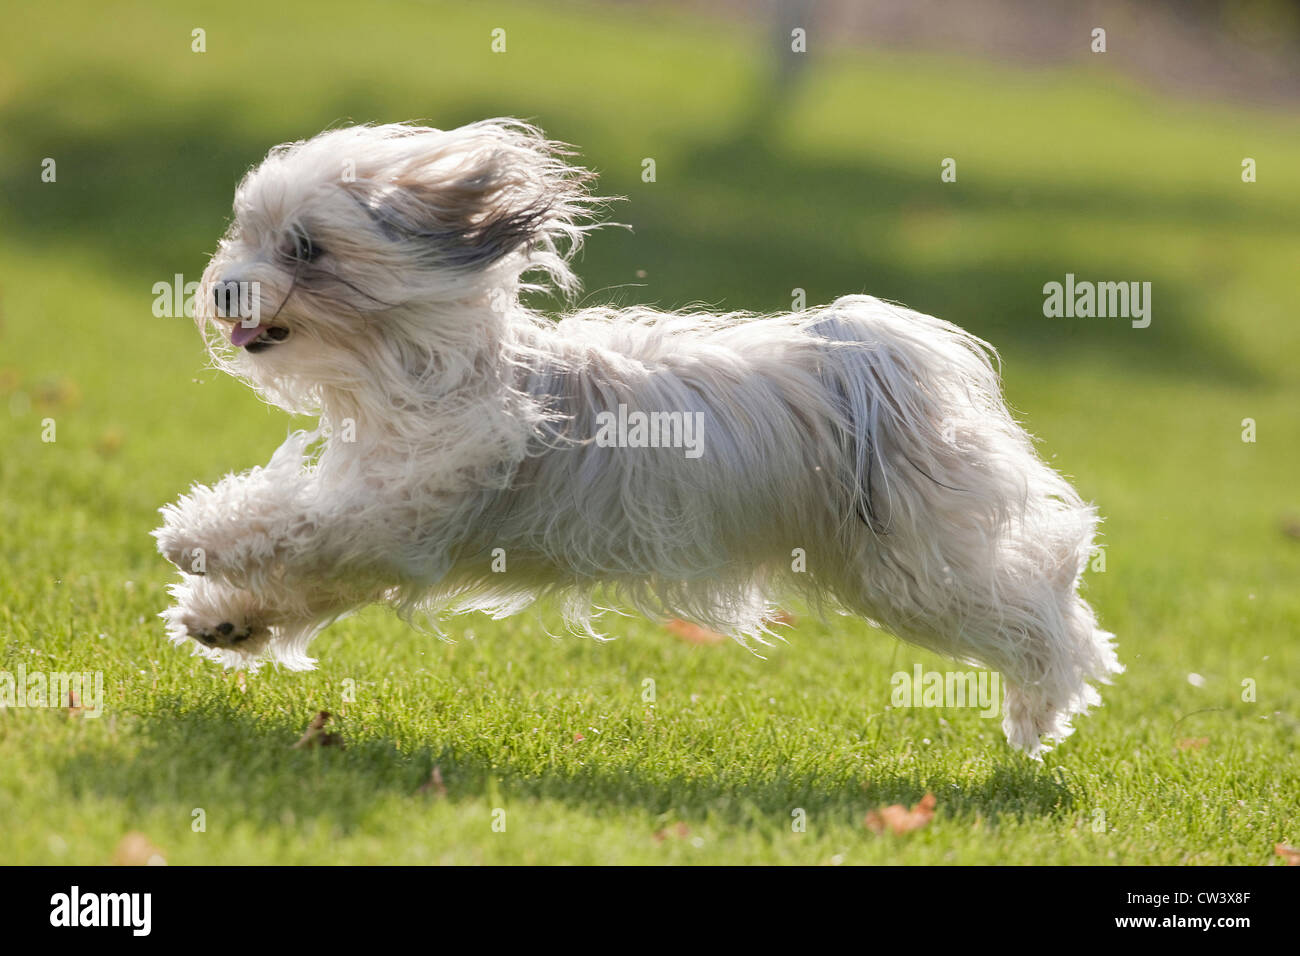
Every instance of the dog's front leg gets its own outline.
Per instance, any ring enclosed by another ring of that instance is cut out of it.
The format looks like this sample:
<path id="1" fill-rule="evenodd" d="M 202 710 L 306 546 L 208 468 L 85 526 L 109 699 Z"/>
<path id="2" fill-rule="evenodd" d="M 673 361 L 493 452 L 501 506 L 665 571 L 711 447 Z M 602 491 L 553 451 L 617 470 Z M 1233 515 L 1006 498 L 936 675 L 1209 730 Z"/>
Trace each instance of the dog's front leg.
<path id="1" fill-rule="evenodd" d="M 227 476 L 214 486 L 195 485 L 175 502 L 162 509 L 163 525 L 153 532 L 163 556 L 186 574 L 201 576 L 215 574 L 227 578 L 246 576 L 274 560 L 279 547 L 277 540 L 284 518 L 285 496 L 281 494 L 267 495 L 264 488 L 256 488 L 255 472 Z"/>
<path id="2" fill-rule="evenodd" d="M 302 466 L 304 451 L 314 436 L 297 432 L 276 451 L 268 465 L 226 476 L 213 486 L 197 484 L 175 502 L 162 508 L 163 525 L 153 532 L 162 555 L 186 574 L 202 576 L 215 575 L 235 583 L 269 576 L 296 540 L 315 531 L 306 503 L 311 499 L 308 475 Z"/>
<path id="3" fill-rule="evenodd" d="M 164 525 L 154 532 L 161 552 L 185 573 L 170 589 L 175 603 L 163 613 L 171 638 L 179 644 L 193 639 L 207 656 L 232 666 L 270 657 L 294 669 L 312 666 L 304 650 L 313 636 L 332 619 L 380 599 L 403 580 L 401 569 L 391 566 L 386 556 L 400 549 L 395 542 L 371 535 L 347 506 L 322 507 L 321 502 L 330 500 L 309 483 L 301 470 L 285 471 L 271 479 L 266 468 L 227 477 L 212 487 L 196 486 L 176 503 L 163 508 Z M 379 542 L 372 548 L 358 546 L 364 541 Z"/>

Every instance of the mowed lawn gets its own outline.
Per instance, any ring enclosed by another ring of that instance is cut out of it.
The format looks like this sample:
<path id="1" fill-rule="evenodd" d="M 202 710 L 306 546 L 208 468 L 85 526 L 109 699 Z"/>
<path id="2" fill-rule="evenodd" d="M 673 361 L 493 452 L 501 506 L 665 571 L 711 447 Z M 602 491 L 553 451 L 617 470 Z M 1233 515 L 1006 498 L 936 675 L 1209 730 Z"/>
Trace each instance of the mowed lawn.
<path id="1" fill-rule="evenodd" d="M 0 709 L 0 862 L 104 863 L 157 854 L 172 863 L 1275 863 L 1275 843 L 1300 843 L 1300 387 L 1295 265 L 1300 259 L 1300 123 L 1295 114 L 1157 96 L 1113 75 L 1100 55 L 1080 67 L 1023 71 L 956 59 L 837 49 L 814 29 L 796 82 L 775 86 L 769 28 L 612 6 L 399 3 L 267 5 L 234 0 L 219 5 L 48 3 L 9 10 L 0 49 L 0 670 L 102 672 L 106 701 L 98 719 L 52 707 Z M 890 708 L 891 673 L 953 667 L 850 618 L 800 619 L 763 660 L 734 645 L 695 645 L 639 618 L 606 615 L 608 643 L 566 636 L 556 615 L 451 619 L 444 643 L 375 608 L 331 628 L 313 645 L 322 665 L 312 673 L 226 673 L 168 644 L 157 616 L 173 573 L 151 546 L 157 507 L 197 481 L 266 461 L 290 422 L 208 369 L 191 323 L 152 315 L 154 282 L 197 278 L 227 220 L 234 182 L 272 146 L 344 121 L 426 120 L 443 127 L 502 113 L 524 116 L 579 146 L 633 230 L 597 233 L 584 256 L 585 300 L 775 310 L 864 290 L 964 324 L 1001 348 L 1008 396 L 1053 461 L 1104 513 L 1105 568 L 1088 574 L 1088 589 L 1128 668 L 1072 739 L 1037 763 L 1007 748 L 997 723 L 968 708 Z M 1065 278 L 1152 282 L 1152 320 L 1044 318 L 1042 285 Z M 934 819 L 910 833 L 877 835 L 863 823 L 868 811 L 935 795 Z M 320 709 L 346 746 L 292 748 Z M 1242 158 L 1257 161 L 1258 182 L 1241 182 Z M 507 52 L 491 53 L 491 30 L 506 29 Z M 957 182 L 940 182 L 942 159 L 956 159 Z M 207 53 L 190 52 L 192 29 L 205 29 Z M 41 182 L 43 159 L 56 160 L 57 182 Z M 656 182 L 642 182 L 643 159 L 655 159 Z"/>

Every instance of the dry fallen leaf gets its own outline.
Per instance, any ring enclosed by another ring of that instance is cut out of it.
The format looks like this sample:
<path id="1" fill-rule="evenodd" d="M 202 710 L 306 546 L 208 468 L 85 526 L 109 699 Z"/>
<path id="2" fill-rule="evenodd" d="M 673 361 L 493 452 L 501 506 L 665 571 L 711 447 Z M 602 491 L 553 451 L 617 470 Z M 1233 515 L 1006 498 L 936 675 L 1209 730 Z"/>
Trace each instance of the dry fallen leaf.
<path id="1" fill-rule="evenodd" d="M 671 833 L 681 839 L 685 839 L 690 833 L 690 829 L 686 824 L 679 822 L 673 826 Z M 662 843 L 670 834 L 669 829 L 662 829 L 655 832 L 653 836 L 656 843 Z"/>
<path id="2" fill-rule="evenodd" d="M 120 427 L 111 426 L 102 433 L 95 444 L 95 451 L 104 458 L 111 457 L 120 451 L 125 439 L 125 433 Z"/>
<path id="3" fill-rule="evenodd" d="M 420 787 L 417 792 L 427 794 L 432 794 L 438 797 L 446 797 L 447 791 L 439 766 L 435 765 L 432 770 L 429 780 Z"/>
<path id="4" fill-rule="evenodd" d="M 302 737 L 293 745 L 291 749 L 300 749 L 315 746 L 343 746 L 341 735 L 324 732 L 324 728 L 331 716 L 328 711 L 320 711 L 312 720 Z"/>
<path id="5" fill-rule="evenodd" d="M 868 812 L 865 819 L 865 825 L 875 833 L 881 834 L 888 830 L 895 834 L 902 834 L 926 826 L 933 818 L 936 799 L 932 793 L 927 792 L 917 805 L 909 811 L 902 805 L 896 804 Z"/>
<path id="6" fill-rule="evenodd" d="M 680 638 L 690 643 L 705 645 L 712 645 L 722 643 L 728 640 L 726 636 L 706 629 L 697 625 L 678 619 L 669 620 L 666 626 L 668 630 Z"/>
<path id="7" fill-rule="evenodd" d="M 1293 515 L 1287 515 L 1281 519 L 1279 523 L 1280 529 L 1285 536 L 1295 539 L 1300 539 L 1300 518 Z"/>
<path id="8" fill-rule="evenodd" d="M 1199 737 L 1195 738 L 1185 738 L 1177 740 L 1177 748 L 1180 750 L 1199 750 L 1209 743 L 1210 737 Z"/>
<path id="9" fill-rule="evenodd" d="M 114 865 L 122 866 L 167 865 L 162 850 L 153 844 L 146 835 L 137 831 L 126 833 L 115 849 L 112 859 Z"/>
<path id="10" fill-rule="evenodd" d="M 671 619 L 666 624 L 667 630 L 689 643 L 705 645 L 714 645 L 724 643 L 730 640 L 727 636 L 680 619 Z M 777 610 L 765 619 L 765 624 L 792 627 L 797 623 L 797 619 L 791 614 L 783 610 Z"/>
<path id="11" fill-rule="evenodd" d="M 80 716 L 83 710 L 78 696 L 73 690 L 69 689 L 66 705 L 66 711 L 69 716 L 74 717 Z"/>
<path id="12" fill-rule="evenodd" d="M 42 410 L 55 410 L 79 406 L 81 401 L 82 393 L 79 385 L 74 381 L 65 377 L 57 380 L 45 380 L 38 383 L 33 392 L 32 399 Z"/>
<path id="13" fill-rule="evenodd" d="M 1300 865 L 1300 849 L 1281 843 L 1275 845 L 1275 853 L 1281 857 L 1287 866 L 1295 866 Z"/>

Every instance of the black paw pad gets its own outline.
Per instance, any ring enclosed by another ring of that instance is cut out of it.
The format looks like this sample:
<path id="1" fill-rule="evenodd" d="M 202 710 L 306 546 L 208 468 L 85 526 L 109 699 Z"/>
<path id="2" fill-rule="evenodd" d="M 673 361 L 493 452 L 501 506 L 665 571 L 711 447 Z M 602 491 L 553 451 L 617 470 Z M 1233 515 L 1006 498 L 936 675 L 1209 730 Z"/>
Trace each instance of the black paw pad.
<path id="1" fill-rule="evenodd" d="M 189 632 L 191 637 L 209 647 L 231 647 L 240 643 L 252 636 L 253 631 L 251 627 L 246 626 L 238 629 L 230 622 L 223 622 L 211 630 L 203 629 L 194 629 Z"/>

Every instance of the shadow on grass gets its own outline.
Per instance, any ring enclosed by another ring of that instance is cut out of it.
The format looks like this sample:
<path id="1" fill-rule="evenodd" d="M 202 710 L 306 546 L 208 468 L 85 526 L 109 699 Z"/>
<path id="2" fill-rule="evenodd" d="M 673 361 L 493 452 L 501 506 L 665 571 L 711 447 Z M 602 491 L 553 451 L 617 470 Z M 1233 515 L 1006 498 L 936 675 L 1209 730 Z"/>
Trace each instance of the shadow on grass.
<path id="1" fill-rule="evenodd" d="M 177 701 L 132 725 L 132 756 L 100 750 L 71 754 L 58 769 L 71 797 L 109 798 L 142 813 L 159 808 L 215 807 L 265 826 L 280 826 L 287 810 L 298 821 L 321 822 L 344 833 L 363 830 L 378 801 L 395 798 L 417 802 L 428 798 L 419 791 L 436 765 L 441 770 L 449 801 L 553 800 L 594 817 L 630 809 L 689 822 L 702 821 L 706 815 L 731 825 L 789 817 L 792 808 L 801 807 L 819 819 L 859 825 L 866 810 L 893 803 L 916 804 L 928 790 L 937 793 L 939 817 L 970 820 L 977 816 L 988 825 L 1067 812 L 1074 802 L 1070 790 L 1042 766 L 1012 753 L 980 779 L 921 776 L 902 769 L 864 780 L 850 774 L 831 782 L 804 773 L 769 775 L 726 772 L 707 778 L 641 773 L 628 767 L 551 769 L 535 774 L 518 771 L 496 745 L 477 739 L 402 747 L 388 739 L 349 740 L 344 748 L 291 749 L 301 730 L 284 721 L 260 720 L 224 704 L 211 703 L 198 710 L 184 710 Z M 346 718 L 338 726 L 347 734 Z"/>
<path id="2" fill-rule="evenodd" d="M 1240 358 L 1220 318 L 1204 314 L 1205 287 L 1232 278 L 1210 249 L 1196 279 L 1158 273 L 1150 263 L 1125 261 L 1102 245 L 1081 255 L 1067 237 L 1072 225 L 1102 223 L 1114 236 L 1195 224 L 1222 234 L 1249 220 L 1254 229 L 1292 229 L 1287 211 L 1261 211 L 1210 198 L 1151 196 L 1130 182 L 1099 189 L 1058 181 L 1018 184 L 1005 178 L 972 176 L 951 188 L 938 186 L 937 173 L 885 165 L 867 155 L 848 162 L 796 154 L 780 147 L 779 124 L 797 104 L 791 94 L 757 87 L 750 114 L 738 117 L 730 130 L 700 129 L 682 164 L 660 170 L 658 184 L 642 184 L 623 157 L 601 157 L 601 136 L 578 115 L 532 117 L 579 140 L 588 129 L 587 159 L 598 167 L 614 165 L 601 190 L 632 197 L 613 214 L 637 227 L 634 235 L 610 230 L 593 239 L 581 266 L 592 301 L 651 302 L 667 307 L 696 302 L 763 311 L 790 308 L 792 289 L 805 288 L 810 306 L 863 290 L 950 319 L 1005 348 L 1026 351 L 1047 365 L 1070 364 L 1087 357 L 1140 374 L 1240 384 L 1259 380 L 1261 373 Z M 183 114 L 150 115 L 141 110 L 89 130 L 75 129 L 34 102 L 15 102 L 0 114 L 14 153 L 58 160 L 58 184 L 42 184 L 33 165 L 0 173 L 0 200 L 9 232 L 31 246 L 80 251 L 142 289 L 177 272 L 196 279 L 228 220 L 234 184 L 272 145 L 344 121 L 390 120 L 360 94 L 265 133 L 241 122 L 238 102 L 197 102 Z M 1126 319 L 1050 319 L 1042 316 L 1043 283 L 1062 280 L 1068 271 L 1082 279 L 1153 282 L 1153 321 L 1149 329 L 1133 330 Z M 103 103 L 133 103 L 143 91 L 112 75 L 69 76 L 63 89 L 42 89 L 42 100 L 75 99 L 89 87 Z M 985 213 L 1010 207 L 1025 213 L 1017 254 L 984 250 Z M 443 126 L 512 111 L 504 102 L 460 103 L 437 118 Z"/>

